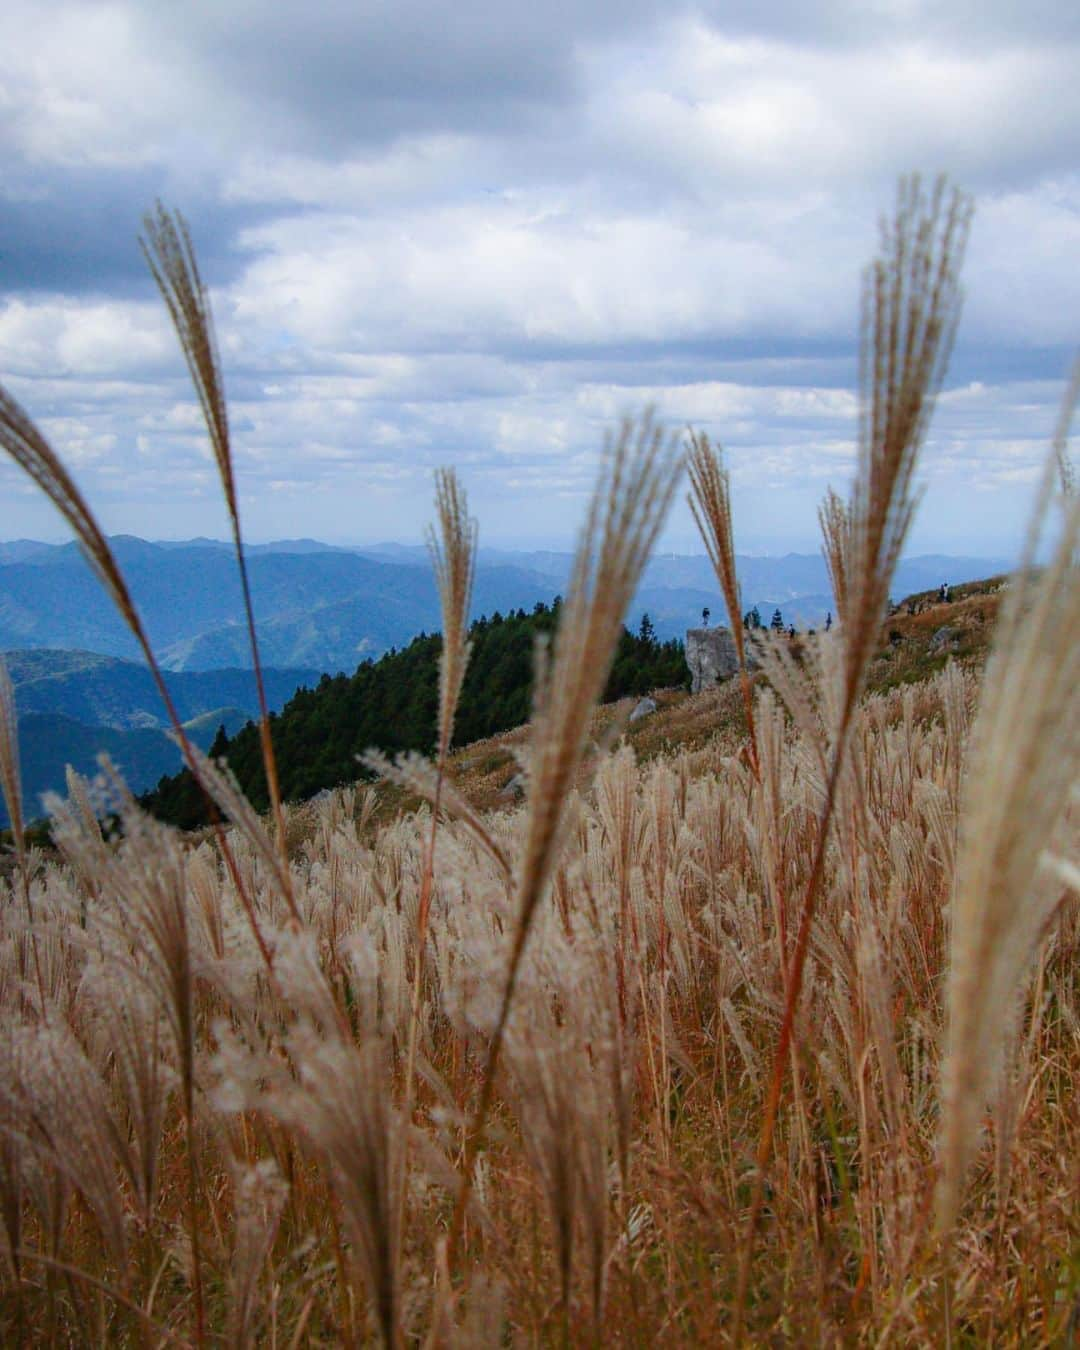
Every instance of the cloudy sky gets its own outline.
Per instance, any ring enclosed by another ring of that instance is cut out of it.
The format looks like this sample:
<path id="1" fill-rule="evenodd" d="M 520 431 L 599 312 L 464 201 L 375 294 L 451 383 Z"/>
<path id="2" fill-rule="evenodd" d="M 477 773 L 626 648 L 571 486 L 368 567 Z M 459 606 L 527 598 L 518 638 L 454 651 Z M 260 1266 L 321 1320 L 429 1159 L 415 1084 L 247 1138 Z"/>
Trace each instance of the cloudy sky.
<path id="1" fill-rule="evenodd" d="M 609 426 L 651 402 L 674 427 L 694 423 L 724 444 L 735 484 L 738 546 L 752 552 L 815 548 L 816 505 L 828 483 L 843 489 L 852 470 L 858 281 L 902 171 L 946 172 L 976 198 L 961 335 L 921 468 L 927 492 L 912 545 L 918 551 L 1001 553 L 1015 547 L 1080 332 L 1080 12 L 1073 0 L 747 0 L 683 6 L 668 0 L 471 0 L 304 0 L 7 0 L 0 53 L 0 376 L 65 455 L 107 529 L 157 537 L 224 534 L 225 518 L 182 362 L 136 245 L 142 214 L 158 197 L 186 212 L 212 291 L 231 405 L 246 528 L 252 540 L 307 535 L 340 542 L 417 541 L 429 516 L 433 467 L 457 464 L 489 544 L 569 544 Z M 6 463 L 0 466 L 0 537 L 64 538 L 59 520 Z M 669 547 L 697 552 L 688 513 L 680 507 L 664 540 Z"/>

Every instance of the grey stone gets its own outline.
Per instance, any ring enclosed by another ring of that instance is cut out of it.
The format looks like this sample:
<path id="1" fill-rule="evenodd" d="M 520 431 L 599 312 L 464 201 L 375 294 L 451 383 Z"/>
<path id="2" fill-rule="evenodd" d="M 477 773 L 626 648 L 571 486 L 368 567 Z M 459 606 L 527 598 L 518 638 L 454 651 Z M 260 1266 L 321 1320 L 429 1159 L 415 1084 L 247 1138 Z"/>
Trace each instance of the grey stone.
<path id="1" fill-rule="evenodd" d="M 525 779 L 523 773 L 516 773 L 504 786 L 498 794 L 500 798 L 507 799 L 511 799 L 523 797 L 525 789 Z"/>
<path id="2" fill-rule="evenodd" d="M 933 635 L 929 644 L 929 651 L 938 651 L 953 644 L 959 638 L 959 632 L 953 627 L 946 625 L 939 628 Z"/>
<path id="3" fill-rule="evenodd" d="M 652 698 L 645 697 L 640 700 L 631 713 L 628 721 L 632 723 L 657 711 L 657 704 Z"/>
<path id="4" fill-rule="evenodd" d="M 686 661 L 692 677 L 691 692 L 696 693 L 727 680 L 739 671 L 738 660 L 734 639 L 730 630 L 724 627 L 691 629 L 687 631 L 685 647 Z"/>

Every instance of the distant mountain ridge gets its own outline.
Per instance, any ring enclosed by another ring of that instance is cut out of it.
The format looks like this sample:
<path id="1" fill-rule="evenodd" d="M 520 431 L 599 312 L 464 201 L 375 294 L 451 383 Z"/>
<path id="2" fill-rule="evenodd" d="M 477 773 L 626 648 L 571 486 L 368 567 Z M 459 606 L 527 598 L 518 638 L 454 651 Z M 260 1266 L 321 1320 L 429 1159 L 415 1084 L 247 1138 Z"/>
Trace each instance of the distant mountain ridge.
<path id="1" fill-rule="evenodd" d="M 366 549 L 327 545 L 301 538 L 250 547 L 250 574 L 263 658 L 268 665 L 351 673 L 360 661 L 404 645 L 421 632 L 437 630 L 441 622 L 437 593 L 424 547 L 385 544 Z M 250 665 L 240 589 L 229 546 L 209 539 L 152 543 L 130 536 L 117 536 L 111 542 L 164 667 L 186 672 Z M 53 545 L 24 540 L 0 546 L 0 650 L 44 647 L 87 650 L 138 661 L 140 653 L 75 544 Z M 710 608 L 714 622 L 722 621 L 722 601 L 707 557 L 660 554 L 651 561 L 627 619 L 634 628 L 647 610 L 661 639 L 680 637 Z M 820 555 L 738 558 L 744 610 L 756 605 L 766 618 L 779 606 L 786 620 L 803 627 L 820 623 L 831 606 L 827 573 Z M 480 549 L 472 618 L 548 603 L 565 589 L 571 564 L 570 553 Z M 1008 570 L 1003 560 L 927 556 L 901 561 L 894 586 L 898 595 Z"/>
<path id="2" fill-rule="evenodd" d="M 148 667 L 138 663 L 81 650 L 32 649 L 5 653 L 4 659 L 15 690 L 16 709 L 20 720 L 30 715 L 60 715 L 89 726 L 103 726 L 118 730 L 167 728 L 168 718 Z M 166 684 L 183 722 L 224 707 L 241 710 L 247 719 L 257 716 L 258 702 L 254 673 L 252 669 L 234 668 L 195 672 L 166 673 Z M 317 684 L 321 671 L 314 668 L 279 669 L 268 665 L 263 672 L 267 702 L 272 711 L 282 706 L 300 687 Z"/>
<path id="3" fill-rule="evenodd" d="M 438 595 L 429 564 L 393 565 L 342 549 L 315 550 L 306 546 L 301 552 L 267 547 L 248 558 L 252 595 L 267 664 L 292 667 L 314 664 L 304 653 L 315 653 L 317 666 L 331 673 L 354 670 L 359 661 L 405 643 L 440 623 Z M 178 671 L 250 664 L 240 585 L 230 550 L 207 543 L 157 545 L 125 535 L 110 541 L 162 665 Z M 87 650 L 138 661 L 139 649 L 75 544 L 19 551 L 20 561 L 0 563 L 0 650 L 46 647 Z M 477 576 L 474 614 L 527 606 L 555 597 L 550 579 L 510 567 L 483 568 Z"/>
<path id="4" fill-rule="evenodd" d="M 4 653 L 4 660 L 14 687 L 25 805 L 28 815 L 40 814 L 40 795 L 47 791 L 63 791 L 68 763 L 85 775 L 97 773 L 97 755 L 108 752 L 134 791 L 142 791 L 179 769 L 182 757 L 168 736 L 167 715 L 148 666 L 92 652 L 36 649 Z M 259 714 L 254 670 L 232 668 L 204 672 L 166 673 L 165 680 L 180 718 L 197 745 L 207 749 L 222 724 L 230 736 Z M 318 684 L 320 671 L 313 669 L 280 670 L 269 666 L 263 673 L 268 706 L 276 712 L 300 689 Z M 8 822 L 0 801 L 0 826 Z"/>
<path id="5" fill-rule="evenodd" d="M 99 771 L 98 756 L 105 752 L 116 765 L 129 789 L 137 793 L 154 787 L 163 776 L 174 774 L 183 766 L 181 753 L 164 731 L 152 728 L 119 729 L 105 726 L 89 726 L 57 713 L 32 713 L 19 719 L 20 763 L 24 814 L 29 822 L 43 815 L 41 797 L 50 790 L 65 796 L 65 771 L 68 764 L 83 776 L 93 778 Z M 185 728 L 193 741 L 203 750 L 209 750 L 220 726 L 224 726 L 227 734 L 237 734 L 249 720 L 246 713 L 239 709 L 221 708 L 190 721 Z M 5 803 L 0 795 L 0 828 L 10 824 Z"/>

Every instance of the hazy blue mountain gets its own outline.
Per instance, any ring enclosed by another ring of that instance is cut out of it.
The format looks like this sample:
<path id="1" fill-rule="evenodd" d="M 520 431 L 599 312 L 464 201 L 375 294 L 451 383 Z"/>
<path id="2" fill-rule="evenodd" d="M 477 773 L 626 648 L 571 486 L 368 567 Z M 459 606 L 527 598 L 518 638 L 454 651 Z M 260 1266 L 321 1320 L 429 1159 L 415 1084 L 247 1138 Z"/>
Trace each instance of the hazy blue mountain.
<path id="1" fill-rule="evenodd" d="M 661 639 L 682 638 L 688 627 L 700 624 L 702 608 L 709 607 L 712 623 L 726 623 L 726 613 L 710 560 L 703 555 L 659 554 L 649 561 L 628 615 L 628 624 L 635 632 L 643 613 L 648 612 Z M 786 621 L 801 629 L 821 625 L 834 606 L 827 569 L 821 554 L 792 554 L 772 556 L 737 555 L 737 564 L 742 590 L 744 612 L 756 606 L 767 618 L 779 607 Z M 922 555 L 903 560 L 897 570 L 893 594 L 900 596 L 940 585 L 944 580 L 952 585 L 1009 570 L 1011 564 L 1007 559 Z M 521 552 L 483 547 L 479 551 L 479 577 L 489 570 L 515 568 L 545 579 L 555 594 L 566 589 L 574 558 L 570 552 L 535 550 Z M 389 543 L 362 548 L 365 556 L 399 564 L 427 566 L 425 547 Z M 281 662 L 304 659 L 298 651 L 290 656 L 288 649 L 276 658 Z M 509 601 L 511 607 L 528 606 L 529 598 Z M 481 604 L 473 613 L 484 612 Z"/>
<path id="2" fill-rule="evenodd" d="M 79 650 L 32 649 L 5 653 L 5 661 L 15 689 L 16 708 L 20 719 L 30 714 L 59 714 L 85 725 L 100 725 L 123 730 L 167 727 L 168 720 L 153 678 L 145 665 Z M 254 675 L 251 669 L 234 668 L 166 675 L 166 682 L 182 721 L 230 706 L 243 712 L 245 720 L 257 716 L 258 704 Z M 267 702 L 272 711 L 282 707 L 299 687 L 317 684 L 322 669 L 304 668 L 285 670 L 269 666 L 263 672 Z"/>
<path id="3" fill-rule="evenodd" d="M 727 623 L 725 606 L 710 561 L 706 556 L 660 554 L 650 559 L 628 615 L 628 625 L 635 630 L 643 613 L 647 611 L 660 638 L 683 637 L 687 628 L 700 624 L 702 608 L 709 607 L 712 623 Z M 786 621 L 800 628 L 820 625 L 834 608 L 827 568 L 820 554 L 792 554 L 776 556 L 737 555 L 743 613 L 756 606 L 767 620 L 778 606 Z M 896 597 L 939 586 L 943 582 L 957 584 L 1010 570 L 1011 564 L 1007 559 L 923 555 L 902 560 L 897 569 L 893 590 Z M 549 576 L 560 589 L 565 586 L 572 563 L 572 554 L 536 551 L 516 554 L 503 550 L 480 550 L 481 563 L 505 565 L 514 560 L 531 571 Z"/>
<path id="4" fill-rule="evenodd" d="M 307 538 L 298 538 L 265 543 L 245 544 L 245 550 L 248 556 L 270 553 L 302 554 L 311 553 L 364 553 L 363 548 L 330 544 Z M 166 549 L 179 549 L 195 547 L 224 551 L 231 556 L 234 549 L 231 541 L 219 540 L 203 537 L 190 540 L 178 541 L 155 541 L 156 546 Z"/>
<path id="5" fill-rule="evenodd" d="M 368 557 L 382 561 L 405 565 L 422 566 L 429 562 L 430 555 L 426 544 L 405 544 L 388 542 L 379 544 L 357 546 L 356 551 Z M 482 563 L 495 563 L 512 560 L 516 565 L 523 565 L 524 554 L 516 553 L 496 556 L 491 550 L 480 549 L 478 559 Z"/>
<path id="6" fill-rule="evenodd" d="M 261 658 L 282 667 L 315 667 L 322 671 L 352 673 L 361 661 L 379 656 L 394 647 L 401 647 L 421 632 L 441 629 L 441 610 L 431 569 L 410 569 L 406 585 L 393 573 L 387 579 L 393 583 L 384 594 L 368 592 L 260 622 L 258 629 Z M 245 626 L 236 622 L 211 629 L 163 649 L 160 657 L 167 669 L 179 671 L 209 670 L 219 666 L 251 664 Z M 501 567 L 477 571 L 471 618 L 518 608 L 531 609 L 538 602 L 552 599 L 556 590 L 543 578 L 517 568 Z"/>
<path id="7" fill-rule="evenodd" d="M 12 541 L 0 541 L 0 564 L 28 561 L 36 555 L 49 550 L 55 546 L 32 540 L 21 539 Z"/>
<path id="8" fill-rule="evenodd" d="M 138 649 L 76 547 L 72 544 L 20 564 L 0 565 L 0 647 L 73 647 L 138 659 Z M 155 648 L 160 649 L 244 616 L 237 571 L 227 550 L 201 546 L 163 548 L 134 539 L 122 538 L 111 541 Z M 252 590 L 258 614 L 267 616 L 341 598 L 377 585 L 372 578 L 381 573 L 381 565 L 353 555 L 320 554 L 299 556 L 271 554 L 250 559 Z"/>
<path id="9" fill-rule="evenodd" d="M 261 659 L 284 665 L 301 664 L 332 673 L 351 673 L 362 660 L 380 655 L 384 651 L 405 641 L 408 635 L 437 624 L 434 596 L 421 603 L 406 597 L 388 600 L 375 595 L 346 598 L 331 604 L 312 606 L 303 613 L 270 619 L 257 625 Z M 208 671 L 220 666 L 251 664 L 246 625 L 235 622 L 210 629 L 164 648 L 160 655 L 165 668 L 175 671 Z"/>
<path id="10" fill-rule="evenodd" d="M 827 569 L 821 556 L 792 554 L 780 557 L 737 557 L 737 565 L 741 588 L 743 613 L 756 606 L 766 624 L 778 607 L 787 623 L 802 629 L 821 626 L 830 611 L 836 613 Z M 727 624 L 726 609 L 708 558 L 661 555 L 649 562 L 642 585 L 632 603 L 629 622 L 632 629 L 640 622 L 641 613 L 647 611 L 660 638 L 683 637 L 688 627 L 700 625 L 702 608 L 710 608 L 712 624 Z M 1010 565 L 1004 559 L 951 557 L 928 555 L 901 560 L 892 585 L 895 598 L 940 586 L 943 582 L 954 585 L 1007 571 Z"/>
<path id="11" fill-rule="evenodd" d="M 255 550 L 248 563 L 253 599 L 260 626 L 269 630 L 268 664 L 306 664 L 305 651 L 318 654 L 318 663 L 327 670 L 352 669 L 363 655 L 376 655 L 439 623 L 439 607 L 430 565 L 390 565 L 347 550 L 316 550 L 305 543 L 302 551 Z M 169 665 L 190 669 L 250 663 L 247 651 L 234 630 L 243 625 L 242 595 L 230 551 L 209 541 L 163 546 L 124 536 L 110 541 L 154 645 Z M 0 649 L 73 648 L 138 660 L 139 650 L 75 545 L 50 546 L 22 561 L 0 565 Z M 554 594 L 549 580 L 514 568 L 489 568 L 477 577 L 477 604 L 505 608 L 531 605 Z M 331 607 L 349 600 L 347 632 Z"/>
<path id="12" fill-rule="evenodd" d="M 268 665 L 351 672 L 359 661 L 407 643 L 414 635 L 440 627 L 439 602 L 424 547 L 387 544 L 364 550 L 333 547 L 303 538 L 253 547 L 248 565 L 264 657 Z M 155 648 L 168 668 L 188 672 L 249 665 L 240 589 L 228 546 L 206 539 L 158 544 L 123 535 L 112 541 Z M 21 540 L 0 557 L 0 648 L 75 648 L 138 660 L 138 649 L 75 545 L 33 545 Z M 647 609 L 661 637 L 680 637 L 710 607 L 714 622 L 723 622 L 723 604 L 706 557 L 661 554 L 650 562 L 627 620 L 633 628 Z M 744 611 L 756 604 L 763 614 L 779 605 L 787 619 L 800 627 L 821 622 L 832 605 L 825 564 L 818 554 L 738 558 Z M 568 552 L 480 550 L 473 616 L 531 607 L 565 590 L 572 559 Z M 896 596 L 1007 570 L 1005 560 L 923 556 L 901 562 L 894 587 Z"/>
<path id="13" fill-rule="evenodd" d="M 737 555 L 736 562 L 741 588 L 748 608 L 770 595 L 780 601 L 801 597 L 830 596 L 831 588 L 823 557 L 819 554 L 792 554 L 771 556 Z M 903 559 L 897 567 L 894 589 L 897 597 L 940 585 L 944 581 L 953 585 L 1010 570 L 1012 564 L 1008 559 L 921 555 Z M 711 563 L 705 555 L 681 555 L 659 552 L 647 564 L 642 581 L 642 593 L 654 590 L 719 593 Z M 571 553 L 533 551 L 515 554 L 504 550 L 480 549 L 480 565 L 516 565 L 555 579 L 560 586 L 564 585 L 572 564 Z"/>
<path id="14" fill-rule="evenodd" d="M 52 713 L 32 713 L 19 720 L 20 758 L 24 816 L 30 821 L 44 815 L 40 798 L 47 790 L 65 794 L 66 767 L 70 764 L 78 773 L 92 777 L 99 771 L 98 754 L 107 753 L 121 772 L 129 788 L 136 794 L 156 785 L 162 776 L 176 773 L 182 765 L 180 752 L 163 731 L 149 728 L 121 730 L 105 726 L 88 726 L 63 715 Z M 220 725 L 225 725 L 227 735 L 236 733 L 247 721 L 247 715 L 239 709 L 221 708 L 192 721 L 186 729 L 199 747 L 208 751 Z M 0 796 L 0 827 L 10 824 L 6 808 Z"/>

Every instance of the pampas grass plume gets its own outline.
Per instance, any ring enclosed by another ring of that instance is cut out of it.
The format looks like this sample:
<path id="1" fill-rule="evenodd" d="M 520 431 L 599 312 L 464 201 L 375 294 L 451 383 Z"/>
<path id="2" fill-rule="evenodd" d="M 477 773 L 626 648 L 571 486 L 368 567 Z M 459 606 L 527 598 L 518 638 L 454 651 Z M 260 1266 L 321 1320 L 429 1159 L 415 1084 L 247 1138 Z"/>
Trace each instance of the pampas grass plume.
<path id="1" fill-rule="evenodd" d="M 1064 520 L 1049 563 L 1039 570 L 1033 566 L 1034 542 L 1050 503 L 1055 475 L 1060 474 L 1061 452 L 1057 446 L 1048 461 L 1024 567 L 1014 577 L 999 622 L 973 733 L 963 804 L 960 852 L 951 910 L 951 938 L 947 988 L 947 1041 L 942 1070 L 942 1113 L 937 1217 L 946 1232 L 956 1219 L 966 1170 L 977 1145 L 978 1123 L 1001 1066 L 1005 1037 L 1021 984 L 1068 875 L 1059 868 L 1042 869 L 1049 846 L 1076 787 L 1080 762 L 1080 573 L 1076 564 L 1080 537 L 1080 498 L 1064 496 Z"/>

